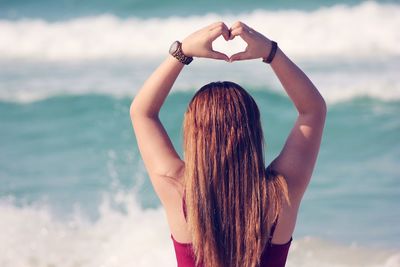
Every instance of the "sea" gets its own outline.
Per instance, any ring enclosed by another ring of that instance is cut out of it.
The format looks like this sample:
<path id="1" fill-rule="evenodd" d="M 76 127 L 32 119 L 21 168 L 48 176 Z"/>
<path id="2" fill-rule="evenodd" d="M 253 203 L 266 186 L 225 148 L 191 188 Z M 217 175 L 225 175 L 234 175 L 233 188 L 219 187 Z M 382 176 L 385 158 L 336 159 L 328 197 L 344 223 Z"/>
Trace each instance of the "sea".
<path id="1" fill-rule="evenodd" d="M 212 1 L 116 0 L 55 1 L 49 0 L 0 0 L 0 267 L 117 267 L 177 266 L 165 213 L 152 187 L 140 156 L 129 116 L 130 103 L 146 79 L 167 56 L 170 43 L 216 21 L 223 21 L 229 26 L 239 20 L 277 42 L 280 47 L 312 80 L 327 102 L 328 112 L 320 153 L 311 182 L 302 202 L 286 267 L 400 267 L 400 1 L 322 0 L 243 1 L 231 0 Z M 197 58 L 183 69 L 161 110 L 160 117 L 178 153 L 182 156 L 182 124 L 183 114 L 194 92 L 207 82 L 228 80 L 238 83 L 252 94 L 261 110 L 266 146 L 265 156 L 266 166 L 278 155 L 296 117 L 296 111 L 270 67 L 258 60 L 229 63 L 207 59 Z M 245 49 L 246 44 L 239 37 L 228 43 L 219 38 L 213 43 L 213 48 L 229 55 Z"/>

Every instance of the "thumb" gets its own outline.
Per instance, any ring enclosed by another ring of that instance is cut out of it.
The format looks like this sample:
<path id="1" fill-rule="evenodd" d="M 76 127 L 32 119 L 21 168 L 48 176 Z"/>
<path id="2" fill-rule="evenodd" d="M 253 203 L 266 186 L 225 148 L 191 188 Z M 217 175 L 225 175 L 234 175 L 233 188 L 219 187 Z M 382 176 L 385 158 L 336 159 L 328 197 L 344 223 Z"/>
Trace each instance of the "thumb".
<path id="1" fill-rule="evenodd" d="M 226 55 L 220 52 L 212 50 L 210 54 L 210 57 L 214 59 L 229 61 L 229 57 Z"/>
<path id="2" fill-rule="evenodd" d="M 231 62 L 236 61 L 243 60 L 247 59 L 247 52 L 245 51 L 241 52 L 235 54 L 230 57 L 229 61 Z"/>

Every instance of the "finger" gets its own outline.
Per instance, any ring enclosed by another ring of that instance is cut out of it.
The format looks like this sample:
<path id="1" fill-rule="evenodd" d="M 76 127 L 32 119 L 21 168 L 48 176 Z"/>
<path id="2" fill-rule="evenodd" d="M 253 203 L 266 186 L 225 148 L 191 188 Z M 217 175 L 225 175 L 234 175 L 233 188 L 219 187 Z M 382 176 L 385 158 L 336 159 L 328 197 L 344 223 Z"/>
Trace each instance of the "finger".
<path id="1" fill-rule="evenodd" d="M 222 35 L 226 41 L 229 40 L 230 34 L 228 27 L 223 23 L 221 23 L 213 28 L 210 32 L 211 36 L 210 36 L 213 41 L 217 38 Z"/>
<path id="2" fill-rule="evenodd" d="M 242 22 L 240 21 L 235 22 L 233 25 L 232 25 L 230 29 L 233 30 L 239 28 L 243 28 L 248 30 L 252 29 L 249 26 Z"/>
<path id="3" fill-rule="evenodd" d="M 236 22 L 231 25 L 234 26 L 243 26 L 249 28 L 249 27 L 250 26 L 245 23 L 241 21 L 236 21 Z"/>
<path id="4" fill-rule="evenodd" d="M 242 27 L 238 27 L 236 28 L 231 30 L 230 34 L 230 38 L 231 40 L 235 38 L 237 36 L 239 36 L 246 42 L 250 41 L 251 37 L 251 35 L 248 30 Z"/>
<path id="5" fill-rule="evenodd" d="M 214 23 L 213 23 L 208 26 L 209 29 L 211 30 L 217 27 L 218 26 L 223 25 L 221 24 L 225 24 L 221 21 L 219 21 Z"/>
<path id="6" fill-rule="evenodd" d="M 244 38 L 248 38 L 248 36 L 253 32 L 255 31 L 247 25 L 240 21 L 237 22 L 235 22 L 229 30 L 230 32 L 230 40 L 234 39 L 235 37 L 239 35 L 240 36 L 245 40 Z"/>
<path id="7" fill-rule="evenodd" d="M 212 50 L 210 56 L 211 58 L 215 59 L 228 61 L 230 60 L 228 56 L 220 52 Z"/>
<path id="8" fill-rule="evenodd" d="M 248 59 L 248 56 L 246 51 L 242 52 L 240 52 L 233 55 L 229 58 L 229 61 L 232 62 L 242 60 Z"/>
<path id="9" fill-rule="evenodd" d="M 230 38 L 230 33 L 231 35 L 229 28 L 225 25 L 224 31 L 223 32 L 223 36 L 226 41 L 228 41 Z"/>

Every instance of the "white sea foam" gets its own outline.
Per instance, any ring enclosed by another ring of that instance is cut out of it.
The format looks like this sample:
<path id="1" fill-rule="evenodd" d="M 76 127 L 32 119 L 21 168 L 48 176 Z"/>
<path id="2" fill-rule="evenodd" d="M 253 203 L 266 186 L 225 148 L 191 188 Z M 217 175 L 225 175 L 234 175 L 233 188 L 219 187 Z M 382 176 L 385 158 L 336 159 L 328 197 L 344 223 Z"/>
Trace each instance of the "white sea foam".
<path id="1" fill-rule="evenodd" d="M 274 11 L 258 10 L 245 14 L 219 16 L 215 14 L 200 16 L 141 19 L 136 18 L 122 19 L 109 15 L 74 19 L 69 21 L 49 22 L 38 20 L 0 21 L 0 101 L 31 102 L 62 94 L 87 94 L 96 93 L 130 97 L 135 94 L 149 75 L 167 54 L 167 49 L 172 40 L 181 39 L 195 29 L 217 20 L 225 20 L 228 24 L 240 19 L 279 42 L 284 51 L 304 70 L 318 87 L 328 103 L 335 103 L 359 97 L 368 97 L 397 102 L 400 98 L 400 77 L 398 73 L 400 66 L 400 15 L 400 4 L 379 4 L 375 2 L 364 2 L 354 7 L 339 5 L 310 12 L 302 11 Z M 189 69 L 184 71 L 174 85 L 174 90 L 186 90 L 193 91 L 212 80 L 231 80 L 246 86 L 273 90 L 283 92 L 276 78 L 257 60 L 230 64 L 200 59 L 196 59 Z M 244 42 L 237 42 L 227 48 L 219 38 L 215 44 L 215 48 L 231 54 L 244 48 Z"/>
<path id="2" fill-rule="evenodd" d="M 164 212 L 160 209 L 142 209 L 135 200 L 132 193 L 118 193 L 112 197 L 106 197 L 99 207 L 100 216 L 98 220 L 94 221 L 87 219 L 83 212 L 77 212 L 71 219 L 63 220 L 56 217 L 50 210 L 47 205 L 40 204 L 17 207 L 12 201 L 0 200 L 0 212 L 1 216 L 0 225 L 2 232 L 0 246 L 0 266 L 5 267 L 29 267 L 56 266 L 97 267 L 101 266 L 110 267 L 116 266 L 120 267 L 129 266 L 143 267 L 152 266 L 176 266 L 175 257 Z M 354 245 L 342 245 L 311 237 L 295 238 L 289 254 L 287 267 L 315 266 L 322 267 L 400 267 L 400 250 L 391 250 L 366 248 Z M 126 212 L 121 212 L 111 208 L 114 202 L 123 207 Z"/>
<path id="3" fill-rule="evenodd" d="M 0 77 L 0 100 L 13 102 L 28 103 L 63 94 L 71 95 L 92 94 L 104 94 L 119 97 L 131 97 L 138 91 L 145 80 L 162 60 L 161 58 L 141 63 L 136 61 L 130 62 L 103 61 L 89 62 L 77 64 L 55 63 L 11 62 L 0 65 L 1 70 Z M 369 97 L 387 101 L 398 101 L 400 97 L 400 77 L 398 73 L 400 66 L 400 61 L 396 60 L 375 62 L 351 61 L 337 62 L 331 61 L 326 62 L 316 61 L 298 63 L 316 85 L 329 104 L 350 100 L 359 97 Z M 210 81 L 219 80 L 231 80 L 240 84 L 249 89 L 253 88 L 274 90 L 283 94 L 282 88 L 272 71 L 266 68 L 259 60 L 229 64 L 225 62 L 211 62 L 199 59 L 191 65 L 189 69 L 185 69 L 175 83 L 173 91 L 177 90 L 194 91 Z"/>
<path id="4" fill-rule="evenodd" d="M 318 58 L 322 57 L 367 58 L 373 59 L 384 56 L 400 56 L 400 15 L 400 4 L 384 4 L 373 2 L 364 2 L 354 7 L 342 5 L 319 9 L 315 11 L 278 11 L 256 10 L 252 12 L 232 15 L 207 14 L 199 16 L 159 18 L 142 19 L 136 18 L 122 19 L 114 16 L 105 14 L 100 16 L 76 18 L 68 21 L 48 22 L 40 19 L 22 19 L 15 21 L 0 20 L 0 59 L 18 59 L 67 61 L 118 58 L 139 58 L 164 55 L 167 48 L 173 40 L 181 39 L 193 31 L 215 21 L 225 21 L 228 25 L 239 19 L 275 40 L 290 54 L 296 57 Z"/>

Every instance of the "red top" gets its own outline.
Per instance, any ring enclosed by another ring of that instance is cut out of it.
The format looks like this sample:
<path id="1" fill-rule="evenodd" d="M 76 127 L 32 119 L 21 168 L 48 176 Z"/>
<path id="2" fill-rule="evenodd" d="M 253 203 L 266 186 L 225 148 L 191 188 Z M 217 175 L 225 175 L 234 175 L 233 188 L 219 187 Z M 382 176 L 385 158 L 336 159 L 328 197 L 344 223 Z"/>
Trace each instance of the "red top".
<path id="1" fill-rule="evenodd" d="M 286 262 L 287 257 L 292 238 L 285 244 L 272 244 L 272 239 L 275 229 L 277 221 L 276 220 L 271 229 L 271 234 L 262 254 L 259 267 L 284 267 Z M 177 242 L 171 234 L 171 237 L 173 241 L 178 267 L 203 267 L 203 265 L 195 266 L 195 259 L 191 243 L 183 243 Z M 183 200 L 183 209 L 185 217 L 186 218 L 185 202 Z"/>

